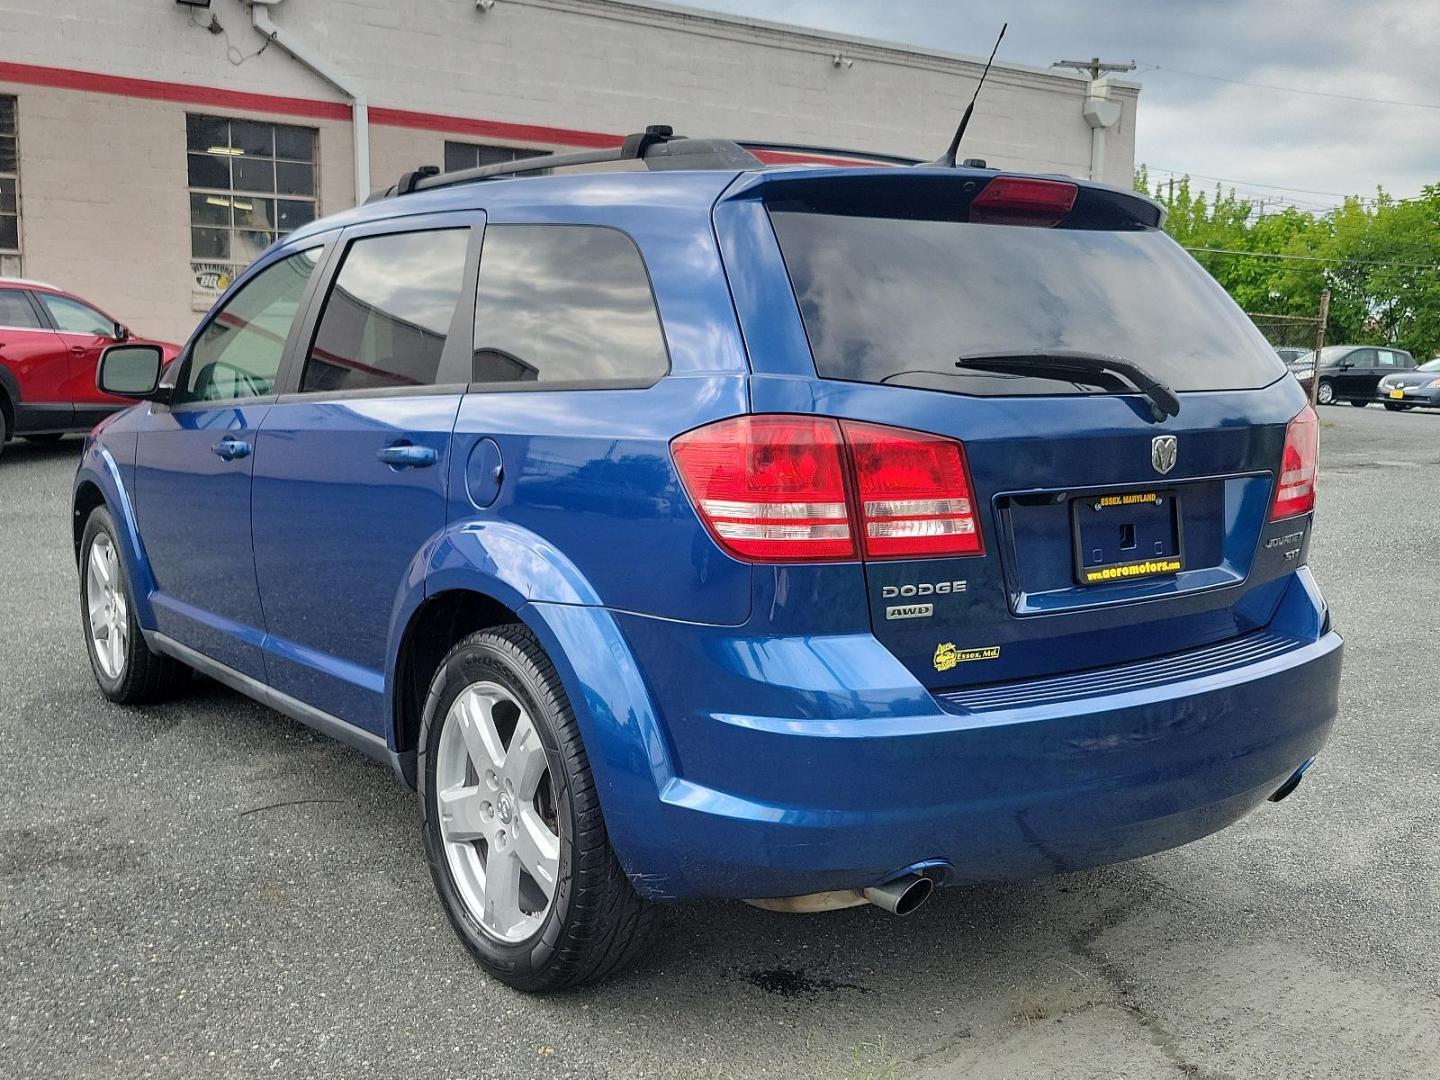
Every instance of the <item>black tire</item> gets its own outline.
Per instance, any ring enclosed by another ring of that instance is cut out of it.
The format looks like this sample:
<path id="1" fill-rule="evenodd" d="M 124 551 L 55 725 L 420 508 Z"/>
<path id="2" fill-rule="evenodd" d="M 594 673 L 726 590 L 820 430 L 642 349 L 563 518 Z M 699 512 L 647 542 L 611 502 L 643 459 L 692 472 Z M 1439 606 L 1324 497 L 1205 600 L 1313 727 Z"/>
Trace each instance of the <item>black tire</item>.
<path id="1" fill-rule="evenodd" d="M 134 612 L 133 594 L 123 558 L 116 558 L 118 586 L 125 599 L 124 619 L 128 627 L 127 645 L 119 671 L 112 676 L 102 668 L 91 632 L 89 616 L 89 576 L 87 570 L 92 548 L 98 536 L 104 534 L 119 553 L 119 542 L 112 518 L 103 506 L 91 512 L 82 535 L 79 569 L 79 590 L 82 631 L 93 674 L 102 693 L 111 701 L 127 705 L 148 703 L 171 698 L 189 682 L 190 668 L 172 658 L 153 652 L 145 641 Z"/>
<path id="2" fill-rule="evenodd" d="M 1317 403 L 1321 405 L 1327 405 L 1336 404 L 1337 400 L 1334 394 L 1334 388 L 1332 383 L 1328 380 L 1321 379 L 1317 392 Z"/>
<path id="3" fill-rule="evenodd" d="M 9 429 L 7 413 L 5 406 L 8 402 L 4 393 L 0 391 L 0 454 L 3 454 L 4 447 L 9 437 Z"/>
<path id="4" fill-rule="evenodd" d="M 542 992 L 597 981 L 630 966 L 649 945 L 659 910 L 634 892 L 609 842 L 595 786 L 577 723 L 554 667 L 535 637 L 523 625 L 511 624 L 469 635 L 450 652 L 431 681 L 418 740 L 417 783 L 426 852 L 436 889 L 457 934 L 482 967 L 497 979 L 521 991 Z M 497 683 L 515 696 L 533 722 L 546 753 L 560 842 L 559 870 L 552 905 L 537 930 L 521 942 L 507 943 L 489 933 L 462 899 L 451 873 L 439 824 L 435 790 L 437 752 L 452 703 L 466 687 L 481 681 Z"/>
<path id="5" fill-rule="evenodd" d="M 1352 407 L 1364 408 L 1370 403 L 1365 400 L 1351 400 L 1349 403 Z"/>
<path id="6" fill-rule="evenodd" d="M 1398 412 L 1410 411 L 1415 406 L 1407 404 L 1385 402 L 1384 406 L 1387 411 Z"/>
<path id="7" fill-rule="evenodd" d="M 22 436 L 28 442 L 40 444 L 50 444 L 57 443 L 65 437 L 65 433 L 40 433 Z"/>

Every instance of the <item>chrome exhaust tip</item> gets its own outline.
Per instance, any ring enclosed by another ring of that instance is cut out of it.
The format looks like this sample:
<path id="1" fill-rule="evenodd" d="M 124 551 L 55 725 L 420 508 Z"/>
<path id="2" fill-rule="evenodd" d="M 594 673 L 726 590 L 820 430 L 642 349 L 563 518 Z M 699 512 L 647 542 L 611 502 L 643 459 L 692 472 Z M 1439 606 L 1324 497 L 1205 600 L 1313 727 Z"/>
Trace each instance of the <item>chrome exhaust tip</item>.
<path id="1" fill-rule="evenodd" d="M 860 890 L 866 901 L 890 913 L 901 917 L 911 914 L 929 899 L 934 889 L 934 882 L 928 877 L 912 873 L 883 884 Z"/>
<path id="2" fill-rule="evenodd" d="M 1277 803 L 1283 800 L 1293 793 L 1300 784 L 1309 768 L 1314 764 L 1316 758 L 1312 757 L 1305 762 L 1273 793 L 1268 798 L 1268 802 Z"/>

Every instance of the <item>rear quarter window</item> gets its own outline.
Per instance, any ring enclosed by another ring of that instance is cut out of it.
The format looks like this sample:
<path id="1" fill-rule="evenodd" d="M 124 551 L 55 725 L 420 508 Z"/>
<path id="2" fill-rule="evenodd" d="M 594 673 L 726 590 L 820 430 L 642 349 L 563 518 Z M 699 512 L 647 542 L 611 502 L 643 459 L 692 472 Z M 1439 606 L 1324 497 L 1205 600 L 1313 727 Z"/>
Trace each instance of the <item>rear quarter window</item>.
<path id="1" fill-rule="evenodd" d="M 771 216 L 821 378 L 896 384 L 982 395 L 1080 392 L 1074 384 L 1042 378 L 957 370 L 956 361 L 961 355 L 1000 355 L 1065 350 L 1101 353 L 1132 360 L 1177 391 L 1258 388 L 1284 376 L 1285 366 L 1242 311 L 1188 254 L 1163 233 L 1153 229 L 1042 228 L 908 217 L 868 216 L 771 207 Z"/>
<path id="2" fill-rule="evenodd" d="M 498 224 L 485 229 L 478 280 L 474 327 L 473 382 L 485 384 L 651 385 L 669 370 L 668 354 L 649 278 L 638 248 L 623 231 L 596 226 Z"/>

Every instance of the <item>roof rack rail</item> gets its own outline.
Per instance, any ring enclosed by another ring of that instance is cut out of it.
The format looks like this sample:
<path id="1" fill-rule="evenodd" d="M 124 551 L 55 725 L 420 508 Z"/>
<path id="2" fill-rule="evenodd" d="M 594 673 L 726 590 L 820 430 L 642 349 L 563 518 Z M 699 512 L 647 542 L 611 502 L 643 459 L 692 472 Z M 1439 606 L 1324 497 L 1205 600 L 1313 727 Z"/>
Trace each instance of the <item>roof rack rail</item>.
<path id="1" fill-rule="evenodd" d="M 899 166 L 915 166 L 923 163 L 921 159 L 884 153 L 876 153 L 842 148 L 752 140 L 736 140 L 738 145 L 745 150 L 820 157 L 855 159 L 857 163 L 876 162 Z"/>
<path id="2" fill-rule="evenodd" d="M 621 146 L 613 149 L 528 157 L 516 161 L 442 173 L 435 165 L 424 166 L 403 174 L 397 184 L 370 197 L 367 202 L 423 191 L 498 178 L 542 172 L 557 168 L 630 160 L 643 160 L 650 170 L 680 169 L 728 169 L 745 170 L 761 168 L 763 163 L 740 145 L 730 140 L 676 136 L 669 125 L 650 125 L 642 132 L 626 136 Z"/>

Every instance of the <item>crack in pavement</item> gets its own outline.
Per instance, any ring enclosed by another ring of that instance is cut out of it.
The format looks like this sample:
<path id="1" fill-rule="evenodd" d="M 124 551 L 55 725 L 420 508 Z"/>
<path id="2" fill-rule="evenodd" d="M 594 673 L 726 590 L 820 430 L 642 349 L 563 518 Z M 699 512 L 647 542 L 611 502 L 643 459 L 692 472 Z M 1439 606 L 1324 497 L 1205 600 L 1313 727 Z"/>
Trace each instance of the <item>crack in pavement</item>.
<path id="1" fill-rule="evenodd" d="M 1069 944 L 1073 953 L 1091 964 L 1117 998 L 1111 1002 L 1092 1002 L 1082 1008 L 1092 1008 L 1100 1004 L 1112 1004 L 1125 1015 L 1133 1018 L 1146 1040 L 1188 1080 L 1233 1080 L 1222 1073 L 1207 1070 L 1187 1059 L 1180 1047 L 1178 1038 L 1162 1022 L 1160 1017 L 1133 999 L 1133 983 L 1124 970 L 1095 944 L 1102 933 L 1117 926 L 1122 916 L 1129 913 L 1129 905 L 1122 904 L 1106 909 L 1090 927 L 1080 929 L 1070 936 Z"/>

